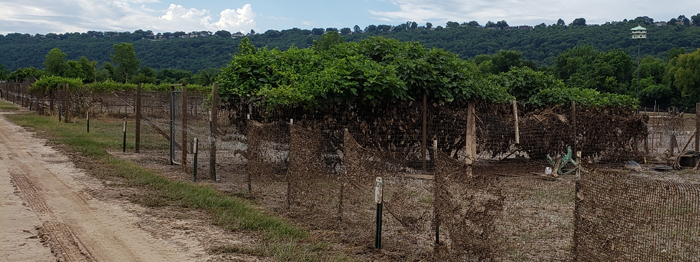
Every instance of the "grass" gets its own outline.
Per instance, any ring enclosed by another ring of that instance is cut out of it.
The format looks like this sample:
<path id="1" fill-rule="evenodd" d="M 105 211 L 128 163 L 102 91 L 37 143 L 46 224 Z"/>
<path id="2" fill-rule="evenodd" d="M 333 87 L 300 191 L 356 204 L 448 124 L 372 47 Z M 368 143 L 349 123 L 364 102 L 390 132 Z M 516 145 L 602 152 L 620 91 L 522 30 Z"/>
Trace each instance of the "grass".
<path id="1" fill-rule="evenodd" d="M 0 101 L 0 111 L 15 111 L 19 109 L 11 103 L 3 101 Z"/>
<path id="2" fill-rule="evenodd" d="M 143 188 L 150 192 L 131 198 L 134 202 L 151 207 L 175 205 L 186 208 L 205 210 L 210 214 L 214 224 L 229 230 L 247 230 L 259 233 L 268 240 L 250 250 L 235 248 L 223 248 L 211 252 L 240 252 L 255 255 L 275 257 L 284 261 L 346 261 L 345 254 L 331 254 L 327 245 L 310 241 L 308 232 L 276 216 L 261 211 L 244 200 L 236 197 L 226 195 L 210 187 L 183 181 L 174 181 L 160 176 L 154 171 L 144 168 L 133 162 L 111 156 L 106 149 L 120 150 L 122 139 L 121 133 L 122 125 L 119 121 L 107 121 L 100 119 L 91 119 L 91 133 L 86 133 L 84 123 L 59 123 L 56 117 L 47 117 L 31 113 L 25 114 L 8 115 L 7 118 L 21 126 L 33 128 L 37 132 L 47 135 L 53 142 L 67 145 L 70 151 L 77 152 L 87 157 L 94 163 L 102 167 L 100 174 L 92 174 L 102 178 L 121 180 L 123 186 Z M 133 140 L 133 133 L 127 139 Z M 315 257 L 322 257 L 322 260 L 316 260 Z"/>

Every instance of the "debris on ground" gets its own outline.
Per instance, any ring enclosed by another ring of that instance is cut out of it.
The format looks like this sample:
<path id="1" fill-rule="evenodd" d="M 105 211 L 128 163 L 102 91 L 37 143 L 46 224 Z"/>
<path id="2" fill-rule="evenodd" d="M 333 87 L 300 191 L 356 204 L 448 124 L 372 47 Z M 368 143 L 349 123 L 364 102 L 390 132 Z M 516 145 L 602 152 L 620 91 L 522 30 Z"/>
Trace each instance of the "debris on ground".
<path id="1" fill-rule="evenodd" d="M 640 164 L 635 161 L 631 160 L 628 160 L 625 165 L 625 169 L 635 171 L 641 172 L 642 170 L 642 168 Z"/>

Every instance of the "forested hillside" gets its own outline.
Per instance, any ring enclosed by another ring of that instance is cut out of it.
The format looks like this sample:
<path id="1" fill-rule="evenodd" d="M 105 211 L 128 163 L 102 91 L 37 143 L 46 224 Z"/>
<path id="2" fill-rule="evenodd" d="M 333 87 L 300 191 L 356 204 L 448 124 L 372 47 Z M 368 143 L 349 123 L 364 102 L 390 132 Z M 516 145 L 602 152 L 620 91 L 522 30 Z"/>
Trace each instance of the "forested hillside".
<path id="1" fill-rule="evenodd" d="M 438 25 L 432 28 L 412 23 L 396 25 L 371 25 L 363 29 L 338 28 L 292 29 L 279 31 L 271 30 L 250 36 L 250 42 L 257 47 L 278 47 L 283 51 L 293 45 L 300 48 L 309 47 L 327 31 L 338 31 L 348 41 L 358 41 L 379 35 L 404 41 L 418 41 L 424 46 L 441 48 L 457 54 L 464 60 L 483 54 L 493 54 L 501 50 L 521 51 L 523 59 L 536 61 L 538 65 L 552 65 L 558 54 L 576 46 L 589 45 L 600 51 L 621 49 L 636 57 L 637 42 L 630 39 L 630 29 L 638 25 L 647 26 L 649 38 L 641 42 L 641 56 L 651 55 L 665 60 L 669 49 L 684 47 L 691 52 L 700 46 L 700 16 L 693 16 L 693 20 L 682 17 L 678 18 L 675 25 L 655 26 L 652 18 L 642 17 L 628 21 L 610 23 L 602 25 L 586 25 L 584 20 L 579 19 L 567 25 L 562 22 L 556 25 L 537 25 L 531 28 L 508 27 L 505 21 L 480 26 L 475 22 L 466 23 L 448 22 L 446 26 Z M 158 69 L 172 68 L 196 72 L 202 69 L 223 67 L 229 62 L 242 38 L 231 38 L 229 32 L 179 32 L 154 35 L 149 31 L 138 30 L 134 32 L 97 32 L 36 35 L 17 33 L 0 36 L 0 63 L 10 72 L 22 67 L 41 68 L 49 49 L 58 48 L 67 54 L 68 60 L 78 60 L 82 55 L 101 64 L 110 61 L 109 56 L 114 44 L 125 42 L 132 43 L 143 66 Z"/>

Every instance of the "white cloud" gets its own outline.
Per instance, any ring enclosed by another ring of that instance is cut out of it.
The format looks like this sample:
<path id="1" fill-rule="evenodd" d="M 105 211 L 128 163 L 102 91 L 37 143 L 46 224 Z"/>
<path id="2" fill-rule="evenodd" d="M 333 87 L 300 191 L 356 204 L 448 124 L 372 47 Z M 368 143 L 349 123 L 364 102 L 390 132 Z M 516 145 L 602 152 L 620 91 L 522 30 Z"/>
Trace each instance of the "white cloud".
<path id="1" fill-rule="evenodd" d="M 305 25 L 310 26 L 312 25 L 312 22 L 308 21 L 302 21 L 301 23 Z"/>
<path id="2" fill-rule="evenodd" d="M 654 0 L 640 0 L 636 1 L 628 0 L 613 1 L 605 0 L 574 1 L 560 0 L 444 0 L 439 2 L 419 0 L 379 0 L 391 3 L 398 6 L 398 10 L 390 11 L 382 11 L 368 10 L 374 19 L 401 23 L 407 21 L 442 23 L 447 21 L 466 22 L 475 20 L 484 25 L 488 21 L 495 21 L 505 20 L 512 25 L 528 24 L 535 25 L 540 23 L 553 24 L 561 17 L 569 24 L 573 19 L 582 17 L 586 19 L 589 24 L 595 23 L 599 24 L 615 20 L 630 19 L 646 15 L 658 20 L 667 20 L 689 10 L 700 10 L 700 1 L 684 2 L 682 10 L 676 5 L 666 5 Z"/>
<path id="3" fill-rule="evenodd" d="M 233 32 L 240 31 L 245 32 L 256 27 L 256 15 L 250 4 L 245 4 L 241 8 L 225 9 L 218 14 L 218 19 L 213 18 L 210 10 L 185 7 L 181 5 L 170 4 L 167 9 L 156 10 L 149 7 L 148 3 L 158 3 L 158 0 L 39 0 L 28 2 L 22 2 L 10 0 L 0 0 L 3 7 L 0 11 L 0 34 L 15 32 L 30 33 L 43 33 L 84 32 L 92 30 L 101 31 L 132 31 L 137 29 L 152 30 L 156 32 L 193 31 L 210 31 L 225 30 Z"/>

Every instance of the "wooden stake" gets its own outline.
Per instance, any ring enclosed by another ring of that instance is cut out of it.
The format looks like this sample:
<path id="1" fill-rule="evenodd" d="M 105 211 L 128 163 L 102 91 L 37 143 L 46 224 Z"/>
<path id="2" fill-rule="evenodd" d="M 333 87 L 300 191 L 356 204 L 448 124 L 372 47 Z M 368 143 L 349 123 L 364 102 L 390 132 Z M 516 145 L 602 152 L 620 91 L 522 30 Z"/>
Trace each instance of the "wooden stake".
<path id="1" fill-rule="evenodd" d="M 218 83 L 214 83 L 212 87 L 212 105 L 210 113 L 210 175 L 213 181 L 217 181 L 216 168 L 216 141 L 218 113 Z"/>
<path id="2" fill-rule="evenodd" d="M 138 84 L 137 88 L 136 97 L 136 106 L 135 127 L 135 151 L 136 153 L 140 153 L 140 143 L 141 123 L 142 106 L 141 102 L 142 90 L 142 84 Z"/>
<path id="3" fill-rule="evenodd" d="M 187 151 L 188 153 L 187 146 L 188 141 L 187 138 L 187 107 L 188 103 L 187 102 L 187 86 L 183 84 L 181 93 L 182 99 L 182 164 L 183 168 L 187 166 Z"/>
<path id="4" fill-rule="evenodd" d="M 465 160 L 466 165 L 472 165 L 476 157 L 476 130 L 475 126 L 476 122 L 475 120 L 476 116 L 473 102 L 468 102 L 467 119 L 466 137 L 465 152 L 466 155 Z"/>
<path id="5" fill-rule="evenodd" d="M 700 130 L 700 103 L 696 103 L 696 130 Z M 695 137 L 695 151 L 700 151 L 700 132 L 696 132 Z"/>
<path id="6" fill-rule="evenodd" d="M 517 101 L 515 99 L 513 102 L 514 126 L 515 130 L 515 144 L 519 144 L 520 140 L 518 115 Z"/>
<path id="7" fill-rule="evenodd" d="M 578 160 L 577 157 L 577 149 L 576 145 L 577 131 L 577 126 L 576 113 L 577 115 L 576 109 L 576 105 L 575 101 L 572 101 L 571 105 L 572 109 L 571 108 L 572 128 L 572 136 L 573 160 Z"/>
<path id="8" fill-rule="evenodd" d="M 427 152 L 426 146 L 427 140 L 427 95 L 423 96 L 422 124 L 422 170 L 424 174 L 427 174 L 426 154 Z"/>

